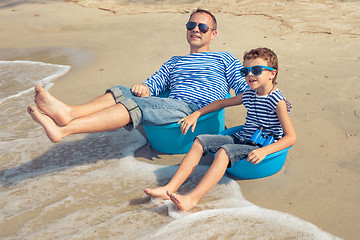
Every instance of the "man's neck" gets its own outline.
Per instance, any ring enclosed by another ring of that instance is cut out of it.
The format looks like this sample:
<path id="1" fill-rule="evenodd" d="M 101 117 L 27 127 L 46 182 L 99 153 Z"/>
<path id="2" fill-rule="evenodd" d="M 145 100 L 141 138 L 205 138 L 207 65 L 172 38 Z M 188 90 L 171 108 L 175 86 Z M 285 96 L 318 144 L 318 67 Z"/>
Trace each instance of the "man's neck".
<path id="1" fill-rule="evenodd" d="M 204 48 L 199 48 L 201 49 L 195 48 L 191 48 L 190 50 L 190 54 L 200 53 L 203 52 L 210 52 L 210 48 L 208 47 Z"/>

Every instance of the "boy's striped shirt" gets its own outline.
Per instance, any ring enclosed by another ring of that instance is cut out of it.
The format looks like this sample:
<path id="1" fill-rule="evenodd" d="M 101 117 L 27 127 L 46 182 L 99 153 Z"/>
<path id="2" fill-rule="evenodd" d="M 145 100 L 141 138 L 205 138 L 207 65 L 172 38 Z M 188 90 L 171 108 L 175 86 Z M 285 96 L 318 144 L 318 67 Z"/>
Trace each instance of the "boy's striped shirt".
<path id="1" fill-rule="evenodd" d="M 290 103 L 279 89 L 272 91 L 269 95 L 263 96 L 258 96 L 255 90 L 250 89 L 244 93 L 242 98 L 244 106 L 246 107 L 247 111 L 246 121 L 243 127 L 243 130 L 235 134 L 236 137 L 243 138 L 249 140 L 253 134 L 259 127 L 263 127 L 263 131 L 267 136 L 271 133 L 275 134 L 274 140 L 279 140 L 283 135 L 283 130 L 280 123 L 276 113 L 276 109 L 277 105 L 280 100 L 285 100 L 287 105 L 288 113 L 291 109 L 291 105 Z"/>

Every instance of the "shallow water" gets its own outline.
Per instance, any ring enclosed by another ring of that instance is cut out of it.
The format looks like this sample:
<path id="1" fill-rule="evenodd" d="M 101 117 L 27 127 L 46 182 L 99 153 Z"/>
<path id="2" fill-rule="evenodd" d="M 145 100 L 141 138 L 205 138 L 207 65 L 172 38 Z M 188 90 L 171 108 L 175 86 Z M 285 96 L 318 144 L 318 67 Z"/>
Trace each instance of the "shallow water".
<path id="1" fill-rule="evenodd" d="M 312 224 L 288 214 L 258 207 L 244 199 L 238 184 L 230 178 L 225 177 L 203 198 L 198 206 L 189 213 L 179 212 L 171 201 L 151 199 L 142 192 L 144 188 L 157 186 L 166 183 L 176 170 L 176 166 L 162 166 L 139 161 L 134 158 L 134 152 L 146 144 L 146 140 L 137 130 L 129 132 L 122 129 L 112 132 L 73 136 L 65 138 L 61 144 L 52 144 L 46 137 L 43 131 L 26 113 L 26 106 L 32 104 L 34 84 L 39 83 L 49 88 L 58 76 L 64 74 L 69 70 L 69 66 L 64 66 L 24 61 L 0 62 L 0 84 L 1 88 L 0 121 L 0 239 L 160 239 L 165 238 L 178 239 L 337 239 L 336 237 L 324 232 Z M 178 192 L 185 193 L 194 188 L 208 167 L 200 165 L 193 175 Z"/>

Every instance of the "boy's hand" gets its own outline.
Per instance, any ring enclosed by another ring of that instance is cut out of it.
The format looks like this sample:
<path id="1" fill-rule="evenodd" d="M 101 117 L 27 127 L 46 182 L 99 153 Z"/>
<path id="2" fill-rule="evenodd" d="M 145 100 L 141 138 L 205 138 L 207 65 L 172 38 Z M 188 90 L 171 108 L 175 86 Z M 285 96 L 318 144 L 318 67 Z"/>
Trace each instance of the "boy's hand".
<path id="1" fill-rule="evenodd" d="M 139 97 L 145 97 L 150 96 L 150 91 L 149 87 L 145 84 L 137 84 L 139 85 L 135 85 L 131 88 L 131 92 L 135 95 Z"/>
<path id="2" fill-rule="evenodd" d="M 256 149 L 252 151 L 248 154 L 248 156 L 246 160 L 252 162 L 250 163 L 256 164 L 260 163 L 267 155 L 265 150 L 263 148 L 259 148 L 257 149 Z"/>
<path id="3" fill-rule="evenodd" d="M 200 117 L 200 113 L 199 112 L 195 112 L 190 115 L 186 117 L 179 120 L 177 124 L 180 124 L 182 121 L 181 128 L 181 133 L 185 135 L 191 126 L 193 126 L 192 127 L 191 131 L 194 132 L 197 123 L 197 119 Z"/>

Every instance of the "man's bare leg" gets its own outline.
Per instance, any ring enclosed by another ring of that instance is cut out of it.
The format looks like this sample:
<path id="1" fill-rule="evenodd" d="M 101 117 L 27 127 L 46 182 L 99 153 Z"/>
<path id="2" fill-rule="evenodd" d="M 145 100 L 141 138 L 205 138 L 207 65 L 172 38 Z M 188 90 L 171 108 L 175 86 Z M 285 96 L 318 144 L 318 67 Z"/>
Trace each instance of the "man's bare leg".
<path id="1" fill-rule="evenodd" d="M 165 199 L 167 200 L 171 198 L 167 195 L 167 191 L 176 192 L 185 181 L 193 172 L 196 168 L 200 160 L 203 153 L 203 148 L 199 140 L 196 138 L 190 150 L 186 155 L 178 168 L 176 172 L 168 184 L 164 186 L 153 189 L 145 189 L 144 192 L 148 195 L 152 197 L 156 197 Z"/>
<path id="2" fill-rule="evenodd" d="M 226 170 L 229 160 L 227 153 L 222 147 L 217 153 L 213 162 L 199 183 L 193 191 L 187 195 L 182 195 L 173 193 L 176 191 L 167 190 L 167 194 L 174 203 L 178 206 L 180 210 L 187 211 L 195 207 L 202 197 L 213 187 L 218 183 L 223 176 Z"/>
<path id="3" fill-rule="evenodd" d="M 131 118 L 129 114 L 127 109 L 121 104 L 117 104 L 112 106 L 96 112 L 87 116 L 74 119 L 65 126 L 61 126 L 58 124 L 51 118 L 48 115 L 40 113 L 37 108 L 32 106 L 28 107 L 28 112 L 34 120 L 40 124 L 44 129 L 49 139 L 53 142 L 59 142 L 64 137 L 70 135 L 81 133 L 88 133 L 108 131 L 114 130 L 122 127 L 126 125 L 131 122 Z"/>
<path id="4" fill-rule="evenodd" d="M 96 112 L 116 104 L 112 94 L 108 93 L 104 95 L 94 99 L 84 104 L 78 106 L 74 106 L 66 104 L 57 99 L 39 85 L 35 85 L 35 97 L 34 101 L 38 108 L 54 120 L 57 124 L 61 126 L 65 126 L 74 119 L 79 118 L 90 115 Z"/>

